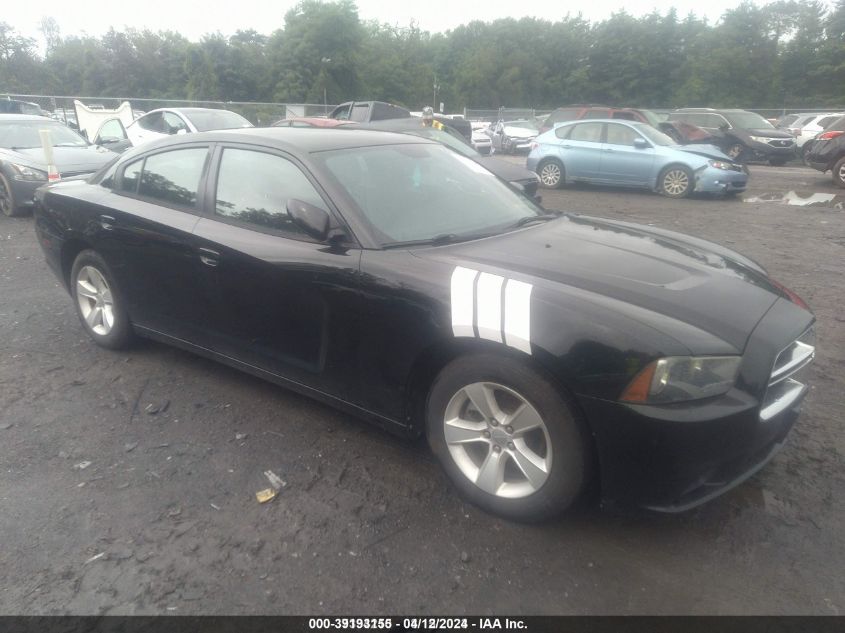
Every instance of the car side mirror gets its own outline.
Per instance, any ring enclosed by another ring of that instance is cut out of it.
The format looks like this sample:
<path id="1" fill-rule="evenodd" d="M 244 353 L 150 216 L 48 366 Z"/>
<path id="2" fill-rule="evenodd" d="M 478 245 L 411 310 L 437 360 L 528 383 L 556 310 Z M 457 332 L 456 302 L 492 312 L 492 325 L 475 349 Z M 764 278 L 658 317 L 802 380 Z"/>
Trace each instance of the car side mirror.
<path id="1" fill-rule="evenodd" d="M 177 135 L 182 135 L 187 134 L 187 130 L 184 128 L 180 128 L 174 133 Z"/>
<path id="2" fill-rule="evenodd" d="M 645 139 L 641 138 L 635 138 L 633 142 L 633 146 L 637 149 L 646 149 L 650 147 L 650 144 Z"/>
<path id="3" fill-rule="evenodd" d="M 295 199 L 290 199 L 287 204 L 286 208 L 294 223 L 305 231 L 308 235 L 321 242 L 326 240 L 328 236 L 330 225 L 330 217 L 327 211 L 321 208 L 306 202 Z"/>

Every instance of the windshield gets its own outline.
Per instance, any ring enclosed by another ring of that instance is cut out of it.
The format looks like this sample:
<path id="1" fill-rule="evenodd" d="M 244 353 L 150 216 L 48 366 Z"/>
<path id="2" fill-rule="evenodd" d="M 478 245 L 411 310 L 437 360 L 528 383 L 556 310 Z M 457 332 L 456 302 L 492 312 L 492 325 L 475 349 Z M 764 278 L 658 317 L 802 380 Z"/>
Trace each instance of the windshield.
<path id="1" fill-rule="evenodd" d="M 669 146 L 676 145 L 676 143 L 672 138 L 655 128 L 647 125 L 637 126 L 637 130 L 653 143 L 660 146 Z"/>
<path id="2" fill-rule="evenodd" d="M 724 113 L 725 119 L 726 117 L 733 127 L 743 129 L 774 129 L 773 125 L 761 116 L 755 113 L 749 112 L 743 112 L 741 113 Z"/>
<path id="3" fill-rule="evenodd" d="M 528 201 L 474 161 L 437 144 L 409 144 L 347 149 L 316 153 L 315 157 L 336 180 L 374 230 L 382 246 L 400 242 L 426 240 L 446 235 L 467 239 L 502 232 L 523 218 L 544 215 L 543 210 Z"/>
<path id="4" fill-rule="evenodd" d="M 218 130 L 249 127 L 253 127 L 249 121 L 237 113 L 225 110 L 209 110 L 207 111 L 187 111 L 185 113 L 199 132 L 214 130 Z"/>
<path id="5" fill-rule="evenodd" d="M 465 143 L 462 139 L 455 136 L 456 135 L 447 129 L 441 130 L 428 127 L 422 127 L 403 131 L 402 132 L 436 141 L 463 155 L 472 158 L 481 156 L 473 148 Z"/>
<path id="6" fill-rule="evenodd" d="M 80 147 L 86 147 L 89 143 L 81 136 L 64 125 L 45 119 L 41 121 L 25 120 L 12 120 L 0 122 L 0 147 L 8 149 L 25 149 L 42 147 L 39 130 L 49 130 L 53 146 Z"/>

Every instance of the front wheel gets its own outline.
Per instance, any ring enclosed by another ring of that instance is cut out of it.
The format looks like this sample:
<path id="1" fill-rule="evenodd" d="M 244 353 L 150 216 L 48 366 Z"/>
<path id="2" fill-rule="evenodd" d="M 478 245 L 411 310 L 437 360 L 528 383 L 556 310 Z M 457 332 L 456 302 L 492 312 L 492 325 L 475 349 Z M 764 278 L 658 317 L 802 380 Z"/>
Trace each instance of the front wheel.
<path id="1" fill-rule="evenodd" d="M 679 165 L 666 168 L 660 175 L 658 179 L 658 191 L 663 195 L 672 198 L 683 198 L 688 196 L 694 190 L 694 177 L 692 171 L 686 167 Z"/>
<path id="2" fill-rule="evenodd" d="M 845 188 L 845 157 L 843 157 L 835 164 L 832 170 L 832 174 L 834 182 L 841 188 Z"/>
<path id="3" fill-rule="evenodd" d="M 557 161 L 552 159 L 548 159 L 540 163 L 538 167 L 537 173 L 540 179 L 542 185 L 546 188 L 554 189 L 562 187 L 565 177 L 565 173 L 563 165 Z"/>
<path id="4" fill-rule="evenodd" d="M 520 521 L 536 521 L 561 513 L 575 502 L 588 482 L 591 465 L 591 452 L 581 420 L 566 396 L 546 377 L 520 361 L 491 354 L 479 354 L 458 358 L 443 369 L 432 386 L 427 403 L 426 417 L 427 435 L 431 447 L 449 477 L 467 499 L 492 513 Z"/>
<path id="5" fill-rule="evenodd" d="M 16 206 L 15 198 L 10 183 L 4 174 L 0 173 L 0 210 L 5 216 L 12 217 L 22 214 Z"/>
<path id="6" fill-rule="evenodd" d="M 110 349 L 121 349 L 127 347 L 133 339 L 131 324 L 121 295 L 110 269 L 100 254 L 93 250 L 83 250 L 75 259 L 70 275 L 71 292 L 78 315 L 84 328 L 97 344 Z"/>

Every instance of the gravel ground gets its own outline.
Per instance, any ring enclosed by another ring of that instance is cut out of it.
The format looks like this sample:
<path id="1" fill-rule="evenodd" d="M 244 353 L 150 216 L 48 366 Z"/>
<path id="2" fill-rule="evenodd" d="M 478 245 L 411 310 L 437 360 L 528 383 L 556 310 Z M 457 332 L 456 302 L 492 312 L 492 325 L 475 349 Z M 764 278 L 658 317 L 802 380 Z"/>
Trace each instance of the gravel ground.
<path id="1" fill-rule="evenodd" d="M 98 349 L 84 335 L 69 300 L 43 262 L 30 219 L 0 218 L 0 585 L 0 614 L 390 613 L 641 614 L 838 614 L 845 610 L 845 531 L 842 416 L 845 387 L 845 301 L 845 196 L 808 208 L 776 201 L 788 192 L 840 194 L 827 176 L 802 167 L 753 167 L 750 196 L 774 201 L 699 199 L 672 201 L 649 193 L 580 187 L 544 193 L 546 206 L 652 224 L 701 236 L 747 253 L 807 300 L 817 312 L 820 343 L 804 413 L 786 448 L 757 476 L 725 496 L 682 515 L 588 508 L 549 524 L 528 527 L 496 519 L 460 501 L 423 445 L 404 442 L 319 404 L 223 366 L 159 344 L 143 343 L 127 354 Z M 269 486 L 264 472 L 270 470 L 287 482 L 272 502 L 259 505 L 254 493 Z"/>

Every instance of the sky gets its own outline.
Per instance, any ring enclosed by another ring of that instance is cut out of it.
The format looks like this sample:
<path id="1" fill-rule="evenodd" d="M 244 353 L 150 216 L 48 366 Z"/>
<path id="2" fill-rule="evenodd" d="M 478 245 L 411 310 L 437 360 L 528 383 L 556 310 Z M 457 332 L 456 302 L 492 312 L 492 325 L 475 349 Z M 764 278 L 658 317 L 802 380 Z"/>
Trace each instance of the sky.
<path id="1" fill-rule="evenodd" d="M 31 2 L 7 0 L 0 15 L 0 21 L 5 21 L 21 33 L 40 40 L 38 26 L 43 16 L 51 16 L 58 22 L 63 36 L 87 34 L 95 36 L 101 35 L 111 27 L 120 30 L 129 27 L 155 30 L 175 30 L 194 42 L 207 33 L 220 32 L 228 36 L 239 29 L 251 29 L 267 34 L 282 26 L 285 12 L 296 4 L 296 0 L 247 0 L 243 2 L 212 0 L 207 3 L 185 0 L 141 0 L 134 2 L 111 2 L 100 0 L 73 0 L 69 2 Z M 664 13 L 672 5 L 681 17 L 691 12 L 714 23 L 728 9 L 736 6 L 739 0 L 669 0 L 663 3 L 652 0 L 596 0 L 590 2 L 569 2 L 558 0 L 490 0 L 486 2 L 458 0 L 357 0 L 360 18 L 404 26 L 415 20 L 422 30 L 442 32 L 473 20 L 489 21 L 505 17 L 538 17 L 556 21 L 570 13 L 575 16 L 579 12 L 589 21 L 600 21 L 623 8 L 636 17 L 656 10 Z"/>

